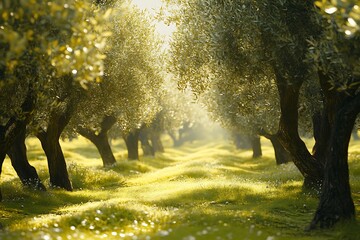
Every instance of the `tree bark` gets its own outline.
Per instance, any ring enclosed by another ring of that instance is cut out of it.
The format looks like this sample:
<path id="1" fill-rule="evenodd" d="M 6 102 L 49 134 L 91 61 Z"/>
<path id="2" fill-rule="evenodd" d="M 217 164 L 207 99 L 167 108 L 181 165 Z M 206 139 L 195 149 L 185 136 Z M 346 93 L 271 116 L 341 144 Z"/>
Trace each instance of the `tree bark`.
<path id="1" fill-rule="evenodd" d="M 315 143 L 313 150 L 313 156 L 324 165 L 325 165 L 326 154 L 330 139 L 331 130 L 334 124 L 336 113 L 338 107 L 344 99 L 345 95 L 339 92 L 331 86 L 330 82 L 331 82 L 330 76 L 321 71 L 318 71 L 319 81 L 322 89 L 323 97 L 323 107 L 322 114 L 318 113 L 316 117 L 313 117 L 314 127 L 318 128 L 313 130 L 317 132 L 316 136 L 314 133 Z"/>
<path id="2" fill-rule="evenodd" d="M 281 113 L 279 124 L 279 128 L 277 134 L 277 138 L 282 145 L 291 155 L 294 163 L 304 177 L 304 187 L 307 188 L 317 187 L 321 185 L 323 178 L 323 164 L 312 156 L 304 143 L 299 136 L 298 131 L 298 101 L 301 84 L 297 84 L 278 84 Z M 284 83 L 287 81 L 281 80 L 279 81 Z M 277 75 L 277 79 L 282 77 Z"/>
<path id="3" fill-rule="evenodd" d="M 334 106 L 330 107 L 325 101 L 324 106 L 324 108 L 323 113 L 317 116 L 318 119 L 314 119 L 315 117 L 313 117 L 313 123 L 315 128 L 314 133 L 316 130 L 316 135 L 314 134 L 315 143 L 312 150 L 312 154 L 315 159 L 325 165 L 325 160 L 327 148 L 329 144 L 330 135 L 331 131 L 328 129 L 331 129 L 333 123 L 332 122 L 329 118 L 329 112 L 333 111 Z"/>
<path id="4" fill-rule="evenodd" d="M 139 129 L 135 129 L 125 136 L 124 137 L 128 153 L 128 159 L 131 160 L 139 160 L 138 147 L 139 133 Z"/>
<path id="5" fill-rule="evenodd" d="M 107 133 L 101 133 L 97 135 L 93 131 L 86 129 L 82 130 L 78 130 L 78 133 L 92 142 L 96 147 L 100 155 L 103 162 L 103 166 L 106 167 L 114 165 L 116 162 L 115 158 L 112 151 L 109 141 Z"/>
<path id="6" fill-rule="evenodd" d="M 37 134 L 47 158 L 50 178 L 50 186 L 57 188 L 62 188 L 72 192 L 72 187 L 70 181 L 64 156 L 59 141 L 61 134 L 65 128 L 67 126 L 77 107 L 79 99 L 80 89 L 76 89 L 73 84 L 72 76 L 67 75 L 62 77 L 62 92 L 59 92 L 58 107 L 54 106 L 50 111 L 50 114 L 46 130 L 41 129 Z"/>
<path id="7" fill-rule="evenodd" d="M 31 187 L 35 189 L 45 191 L 46 189 L 42 183 L 37 173 L 35 168 L 29 164 L 26 152 L 25 137 L 26 139 L 26 129 L 22 129 L 19 133 L 12 146 L 7 153 L 11 160 L 12 165 L 20 179 L 23 185 Z"/>
<path id="8" fill-rule="evenodd" d="M 139 138 L 139 139 L 141 143 L 141 147 L 143 151 L 143 155 L 146 156 L 155 156 L 155 152 L 152 145 L 150 144 L 149 139 L 149 131 L 147 127 L 145 126 L 144 126 L 140 129 Z"/>
<path id="9" fill-rule="evenodd" d="M 54 188 L 62 188 L 72 192 L 72 187 L 70 182 L 69 177 L 65 160 L 59 141 L 60 135 L 61 133 L 59 124 L 56 120 L 52 122 L 49 122 L 46 133 L 45 131 L 40 132 L 37 136 L 41 143 L 43 149 L 47 157 L 48 166 L 50 178 L 50 186 Z"/>
<path id="10" fill-rule="evenodd" d="M 309 228 L 311 229 L 315 228 L 319 223 L 321 227 L 330 227 L 340 220 L 354 219 L 355 215 L 355 207 L 351 195 L 349 179 L 348 160 L 348 147 L 352 131 L 357 115 L 360 111 L 360 93 L 348 101 L 347 100 L 341 109 L 337 112 L 331 134 L 330 143 L 326 157 L 325 173 L 320 202 L 312 222 Z"/>
<path id="11" fill-rule="evenodd" d="M 253 157 L 254 159 L 259 158 L 262 156 L 262 152 L 260 138 L 259 136 L 249 136 L 250 140 L 251 140 L 251 144 L 253 152 Z"/>
<path id="12" fill-rule="evenodd" d="M 284 164 L 292 161 L 292 157 L 291 156 L 281 144 L 277 139 L 278 138 L 271 138 L 270 140 L 273 146 L 275 154 L 276 162 L 277 165 Z"/>
<path id="13" fill-rule="evenodd" d="M 277 139 L 276 137 L 272 138 L 270 140 L 273 146 L 275 154 L 276 164 L 278 165 L 287 163 L 292 161 L 291 155 L 285 149 Z"/>
<path id="14" fill-rule="evenodd" d="M 78 133 L 89 140 L 95 145 L 98 150 L 103 162 L 103 166 L 105 167 L 114 165 L 116 162 L 116 160 L 113 154 L 111 147 L 109 143 L 108 134 L 108 132 L 111 128 L 116 122 L 116 121 L 115 117 L 111 116 L 105 116 L 101 123 L 101 129 L 100 133 L 97 134 L 93 131 L 92 130 L 81 127 L 77 128 Z"/>
<path id="15" fill-rule="evenodd" d="M 161 134 L 157 132 L 152 132 L 151 135 L 151 141 L 153 148 L 155 152 L 164 152 L 164 148 L 161 140 Z"/>
<path id="16" fill-rule="evenodd" d="M 261 135 L 270 140 L 273 146 L 275 155 L 276 163 L 278 165 L 287 163 L 292 161 L 292 158 L 289 152 L 285 149 L 277 138 L 277 135 L 273 135 L 268 133 L 263 130 L 261 130 L 260 133 Z"/>
<path id="17" fill-rule="evenodd" d="M 34 110 L 37 97 L 33 84 L 29 83 L 28 92 L 25 99 L 21 106 L 22 114 L 22 119 L 16 116 L 12 116 L 4 126 L 0 126 L 0 174 L 1 176 L 1 171 L 4 160 L 7 153 L 23 129 L 25 129 L 30 120 L 32 116 L 32 111 Z M 2 199 L 2 195 L 0 190 L 0 200 Z"/>

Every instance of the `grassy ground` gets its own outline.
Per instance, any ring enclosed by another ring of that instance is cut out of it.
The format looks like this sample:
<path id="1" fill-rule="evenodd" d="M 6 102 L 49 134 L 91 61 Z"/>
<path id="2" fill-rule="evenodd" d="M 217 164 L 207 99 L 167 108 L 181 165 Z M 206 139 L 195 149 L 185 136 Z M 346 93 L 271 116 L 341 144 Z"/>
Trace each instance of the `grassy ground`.
<path id="1" fill-rule="evenodd" d="M 251 159 L 251 151 L 236 151 L 231 143 L 225 141 L 201 142 L 190 143 L 176 149 L 172 148 L 170 140 L 165 139 L 166 152 L 153 158 L 141 158 L 141 161 L 127 162 L 123 142 L 114 142 L 113 147 L 118 162 L 116 166 L 104 169 L 96 149 L 83 138 L 69 142 L 62 143 L 74 189 L 73 192 L 51 189 L 46 192 L 35 192 L 22 187 L 12 168 L 9 159 L 4 162 L 1 185 L 4 199 L 0 204 L 0 222 L 5 226 L 0 232 L 0 239 L 183 239 L 187 240 L 200 239 L 262 239 L 266 240 L 291 239 L 359 239 L 359 216 L 356 223 L 340 224 L 333 230 L 318 230 L 308 233 L 303 230 L 310 221 L 317 206 L 316 195 L 303 192 L 301 188 L 302 178 L 293 164 L 276 166 L 269 142 L 263 141 L 263 158 L 255 160 Z M 350 148 L 350 165 L 352 190 L 357 212 L 360 211 L 360 142 L 352 142 Z M 36 139 L 28 139 L 27 144 L 31 164 L 36 167 L 41 178 L 48 185 L 48 176 L 45 157 Z"/>

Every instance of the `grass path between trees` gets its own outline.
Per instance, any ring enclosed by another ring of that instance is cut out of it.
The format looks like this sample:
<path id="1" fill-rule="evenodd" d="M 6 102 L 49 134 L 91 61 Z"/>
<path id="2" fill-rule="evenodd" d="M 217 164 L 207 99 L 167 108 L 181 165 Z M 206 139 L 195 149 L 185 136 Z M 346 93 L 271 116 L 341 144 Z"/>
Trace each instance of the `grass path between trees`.
<path id="1" fill-rule="evenodd" d="M 357 222 L 340 224 L 331 230 L 318 230 L 308 233 L 303 230 L 311 220 L 317 205 L 316 194 L 301 191 L 302 177 L 292 163 L 276 167 L 272 149 L 269 142 L 263 140 L 263 157 L 255 160 L 251 158 L 251 151 L 235 149 L 229 141 L 219 140 L 188 143 L 178 148 L 172 148 L 170 139 L 165 138 L 165 153 L 158 154 L 153 158 L 142 157 L 140 161 L 127 161 L 125 148 L 122 141 L 114 141 L 112 145 L 118 163 L 110 168 L 103 168 L 99 155 L 94 146 L 83 138 L 62 142 L 74 191 L 70 192 L 50 188 L 47 192 L 34 191 L 22 187 L 8 159 L 4 163 L 1 179 L 1 186 L 3 193 L 3 200 L 0 204 L 0 221 L 4 227 L 0 232 L 0 239 L 166 239 L 182 239 L 186 240 L 203 239 L 258 239 L 269 240 L 292 239 L 360 239 L 360 217 L 357 217 Z M 358 215 L 360 211 L 360 142 L 351 142 L 349 155 L 352 192 Z M 46 159 L 38 141 L 34 139 L 27 139 L 29 161 L 37 170 L 45 185 L 49 184 Z"/>

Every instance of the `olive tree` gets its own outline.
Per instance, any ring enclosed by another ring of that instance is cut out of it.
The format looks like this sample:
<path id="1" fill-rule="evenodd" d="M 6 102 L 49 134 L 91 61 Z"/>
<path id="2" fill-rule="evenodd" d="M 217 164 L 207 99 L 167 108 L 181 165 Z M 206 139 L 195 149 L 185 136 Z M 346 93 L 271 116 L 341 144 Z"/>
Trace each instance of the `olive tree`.
<path id="1" fill-rule="evenodd" d="M 108 133 L 110 129 L 124 136 L 128 147 L 128 159 L 138 159 L 137 135 L 141 126 L 150 122 L 159 110 L 156 98 L 161 94 L 162 76 L 160 72 L 160 62 L 161 58 L 160 41 L 155 34 L 154 28 L 149 17 L 127 1 L 119 1 L 113 5 L 113 12 L 107 26 L 113 34 L 109 39 L 105 51 L 107 57 L 104 62 L 104 74 L 103 81 L 89 88 L 87 96 L 81 101 L 79 108 L 71 122 L 71 128 L 95 144 L 102 158 L 104 166 L 109 166 L 116 162 L 108 141 Z"/>
<path id="2" fill-rule="evenodd" d="M 229 3 L 222 4 L 208 1 L 194 1 L 188 2 L 184 1 L 185 9 L 179 14 L 183 23 L 178 27 L 172 49 L 174 56 L 173 62 L 175 71 L 180 75 L 180 86 L 184 87 L 188 84 L 196 94 L 202 93 L 203 99 L 214 118 L 219 119 L 225 127 L 234 132 L 241 132 L 251 135 L 264 135 L 272 141 L 276 154 L 277 163 L 283 163 L 289 161 L 286 152 L 279 143 L 275 135 L 280 111 L 278 101 L 278 95 L 273 73 L 271 67 L 263 55 L 265 50 L 262 44 L 258 27 L 252 23 L 255 10 L 244 2 L 240 6 Z M 253 156 L 260 156 L 259 152 Z"/>
<path id="3" fill-rule="evenodd" d="M 107 14 L 96 15 L 96 9 L 86 1 L 61 1 L 44 3 L 36 0 L 28 1 L 1 1 L 0 6 L 0 43 L 1 47 L 0 76 L 1 104 L 0 159 L 2 164 L 7 152 L 12 159 L 12 164 L 23 182 L 32 182 L 36 185 L 39 181 L 36 171 L 28 164 L 27 159 L 23 156 L 26 149 L 24 143 L 26 127 L 33 118 L 39 102 L 44 100 L 49 86 L 61 84 L 66 81 L 68 87 L 79 87 L 100 78 L 103 73 L 103 55 L 99 50 L 103 47 L 101 43 L 107 35 L 101 26 Z M 50 177 L 56 186 L 57 182 L 52 173 L 57 171 L 52 168 L 49 161 Z M 16 155 L 14 149 L 23 148 Z"/>
<path id="4" fill-rule="evenodd" d="M 217 82 L 220 72 L 222 88 L 234 73 L 239 80 L 235 84 L 229 85 L 229 89 L 244 87 L 250 81 L 259 81 L 258 85 L 273 78 L 278 93 L 280 110 L 278 127 L 274 135 L 290 155 L 305 179 L 305 186 L 320 185 L 324 180 L 323 191 L 324 200 L 322 200 L 312 226 L 320 222 L 320 226 L 329 226 L 338 220 L 351 218 L 354 214 L 348 179 L 347 160 L 348 132 L 352 129 L 358 110 L 358 80 L 355 64 L 347 62 L 350 49 L 354 49 L 356 39 L 346 43 L 339 36 L 330 23 L 322 20 L 311 1 L 240 1 L 178 1 L 182 7 L 177 18 L 180 26 L 174 51 L 175 56 L 182 56 L 175 59 L 175 69 L 179 75 L 181 84 L 188 85 L 199 94 Z M 300 91 L 306 79 L 319 82 L 324 96 L 321 123 L 321 131 L 316 140 L 317 146 L 313 155 L 308 150 L 299 135 L 299 107 Z M 231 96 L 236 90 L 220 92 Z M 325 67 L 330 67 L 330 71 L 324 71 Z M 352 56 L 357 56 L 356 50 Z M 333 37 L 329 38 L 329 32 Z"/>

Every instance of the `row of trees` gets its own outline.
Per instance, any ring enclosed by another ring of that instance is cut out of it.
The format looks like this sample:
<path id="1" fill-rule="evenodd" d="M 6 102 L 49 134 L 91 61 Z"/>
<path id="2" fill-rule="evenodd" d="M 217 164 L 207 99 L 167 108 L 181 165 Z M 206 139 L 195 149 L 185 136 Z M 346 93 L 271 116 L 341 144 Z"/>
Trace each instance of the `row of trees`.
<path id="1" fill-rule="evenodd" d="M 63 128 L 74 109 L 66 107 L 68 103 L 75 100 L 77 91 L 82 92 L 84 86 L 101 78 L 103 74 L 103 49 L 108 33 L 104 27 L 98 25 L 104 23 L 108 14 L 98 14 L 89 2 L 81 1 L 60 1 L 44 4 L 37 1 L 22 1 L 2 1 L 0 5 L 1 12 L 0 29 L 1 60 L 0 65 L 1 110 L 0 121 L 0 162 L 2 166 L 6 154 L 10 155 L 14 167 L 24 184 L 33 185 L 38 188 L 44 189 L 34 168 L 30 166 L 23 156 L 26 150 L 24 143 L 27 127 L 30 123 L 42 139 L 44 149 L 47 153 L 52 152 L 55 157 L 62 154 L 57 140 Z M 54 185 L 66 186 L 64 182 L 60 182 L 53 173 L 58 171 L 53 167 L 63 167 L 49 159 L 49 167 Z"/>
<path id="2" fill-rule="evenodd" d="M 332 5 L 333 1 L 320 1 L 315 3 L 320 9 L 316 9 L 313 1 L 302 1 L 288 0 L 270 1 L 230 0 L 225 1 L 211 0 L 201 1 L 195 0 L 177 0 L 172 2 L 179 6 L 171 20 L 177 23 L 177 27 L 172 45 L 172 67 L 179 80 L 179 85 L 184 88 L 190 87 L 195 94 L 202 96 L 210 111 L 218 119 L 228 128 L 254 135 L 261 135 L 270 139 L 274 146 L 278 163 L 292 160 L 304 177 L 304 188 L 321 187 L 322 191 L 318 208 L 309 229 L 315 228 L 318 224 L 322 227 L 329 227 L 339 220 L 355 218 L 355 210 L 350 189 L 347 158 L 348 144 L 357 115 L 360 109 L 359 46 L 358 32 L 359 6 L 350 1 L 336 1 L 337 5 Z M 299 136 L 299 129 L 303 132 L 313 131 L 316 142 L 311 154 Z M 325 14 L 330 13 L 337 14 L 329 16 L 320 14 L 322 8 Z"/>
<path id="3" fill-rule="evenodd" d="M 188 99 L 182 95 L 172 84 L 170 79 L 165 79 L 161 66 L 164 60 L 162 56 L 161 42 L 157 37 L 149 16 L 132 6 L 129 1 L 56 1 L 45 4 L 41 1 L 8 0 L 0 2 L 0 47 L 1 51 L 0 72 L 0 167 L 6 155 L 10 157 L 12 164 L 23 184 L 45 191 L 45 187 L 41 182 L 35 169 L 29 164 L 26 154 L 25 138 L 30 135 L 38 138 L 47 157 L 51 186 L 72 190 L 65 159 L 59 141 L 60 137 L 73 138 L 80 134 L 96 145 L 105 166 L 112 166 L 116 161 L 109 143 L 109 132 L 111 128 L 111 138 L 123 137 L 127 146 L 129 159 L 138 159 L 138 140 L 140 139 L 145 154 L 154 154 L 154 150 L 163 151 L 160 136 L 161 131 L 177 129 L 184 123 L 192 120 L 188 108 Z"/>
<path id="4" fill-rule="evenodd" d="M 216 119 L 235 133 L 241 132 L 253 136 L 254 144 L 259 142 L 258 134 L 269 138 L 274 146 L 277 164 L 292 160 L 304 176 L 304 187 L 322 187 L 319 206 L 310 227 L 332 225 L 340 219 L 352 219 L 355 214 L 348 176 L 347 149 L 352 129 L 360 107 L 359 53 L 358 38 L 359 7 L 351 1 L 343 1 L 335 6 L 327 1 L 316 2 L 317 10 L 312 1 L 281 0 L 225 0 L 171 0 L 178 6 L 172 16 L 177 25 L 171 48 L 172 59 L 169 65 L 178 78 L 178 85 L 182 88 L 190 87 Z M 115 164 L 115 159 L 108 141 L 109 133 L 123 137 L 128 148 L 128 159 L 138 159 L 138 142 L 139 138 L 145 154 L 154 154 L 154 148 L 162 151 L 159 132 L 190 126 L 191 114 L 200 112 L 192 108 L 184 94 L 180 94 L 172 81 L 166 78 L 161 68 L 166 61 L 160 48 L 161 42 L 156 36 L 149 17 L 130 5 L 128 1 L 58 1 L 45 4 L 41 1 L 3 0 L 0 5 L 0 167 L 7 153 L 22 182 L 39 189 L 45 189 L 35 170 L 27 161 L 25 139 L 28 134 L 38 137 L 47 156 L 51 186 L 72 190 L 59 140 L 60 136 L 73 137 L 80 133 L 96 145 L 106 167 Z M 313 132 L 316 142 L 312 153 L 309 152 L 298 132 Z M 178 144 L 180 134 L 171 134 Z M 320 12 L 333 14 L 325 17 Z"/>

